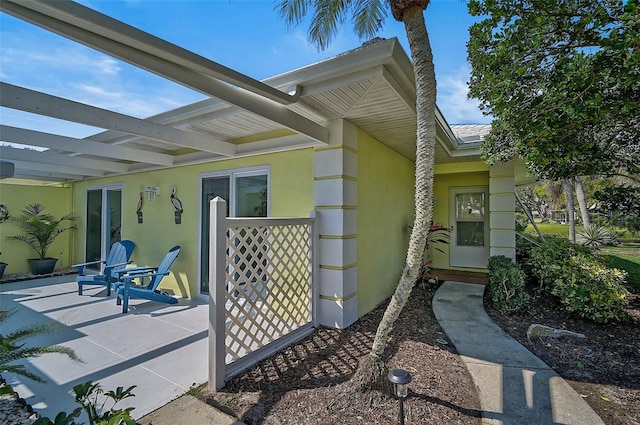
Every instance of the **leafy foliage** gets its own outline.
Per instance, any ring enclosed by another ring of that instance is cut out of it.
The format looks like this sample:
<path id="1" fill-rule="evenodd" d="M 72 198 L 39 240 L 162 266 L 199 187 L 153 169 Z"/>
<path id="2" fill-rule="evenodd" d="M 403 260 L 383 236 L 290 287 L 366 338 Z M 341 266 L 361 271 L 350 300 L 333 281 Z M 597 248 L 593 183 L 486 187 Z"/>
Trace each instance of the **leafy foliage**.
<path id="1" fill-rule="evenodd" d="M 534 275 L 540 279 L 541 287 L 556 297 L 566 312 L 600 323 L 604 323 L 626 319 L 625 309 L 628 304 L 628 292 L 625 286 L 626 272 L 616 269 L 611 269 L 606 266 L 602 258 L 592 253 L 590 249 L 570 242 L 565 239 L 550 238 L 542 246 L 533 248 L 529 261 Z"/>
<path id="2" fill-rule="evenodd" d="M 44 212 L 45 208 L 41 203 L 27 204 L 22 211 L 20 216 L 10 218 L 10 220 L 18 225 L 23 231 L 22 235 L 7 236 L 7 239 L 20 241 L 25 243 L 33 249 L 38 255 L 40 259 L 45 259 L 49 248 L 58 236 L 67 231 L 76 228 L 73 224 L 76 218 L 71 213 L 56 219 L 53 215 Z M 63 222 L 70 221 L 71 225 L 64 227 Z"/>
<path id="3" fill-rule="evenodd" d="M 537 176 L 555 179 L 612 172 L 619 166 L 636 171 L 640 162 L 640 149 L 637 142 L 640 131 L 640 7 L 637 0 L 577 0 L 570 2 L 551 0 L 522 1 L 500 0 L 470 0 L 469 5 L 470 14 L 485 17 L 470 28 L 471 37 L 468 46 L 468 55 L 472 68 L 470 95 L 481 100 L 481 108 L 495 117 L 492 130 L 485 140 L 483 148 L 485 157 L 491 162 L 502 162 L 517 156 L 523 157 Z"/>
<path id="4" fill-rule="evenodd" d="M 89 421 L 89 425 L 140 425 L 131 417 L 130 412 L 136 408 L 130 407 L 123 409 L 117 409 L 116 406 L 119 402 L 127 398 L 136 396 L 131 392 L 137 386 L 132 386 L 125 390 L 123 387 L 117 387 L 115 391 L 111 390 L 106 392 L 101 389 L 99 384 L 89 381 L 84 383 L 76 385 L 73 389 L 75 396 L 75 400 L 80 406 L 70 413 L 62 412 L 58 413 L 53 421 L 47 417 L 42 417 L 35 421 L 33 425 L 78 425 L 75 419 L 79 418 L 83 410 L 87 415 Z M 109 409 L 105 409 L 105 405 L 109 399 L 113 403 Z"/>
<path id="5" fill-rule="evenodd" d="M 582 232 L 578 232 L 577 242 L 584 246 L 593 247 L 595 248 L 603 246 L 616 245 L 619 243 L 615 235 L 604 227 L 594 223 L 595 224 L 585 225 Z"/>
<path id="6" fill-rule="evenodd" d="M 621 185 L 610 185 L 598 191 L 593 195 L 601 203 L 601 208 L 605 213 L 610 214 L 613 219 L 613 223 L 630 229 L 636 231 L 640 231 L 640 188 L 631 186 Z"/>
<path id="7" fill-rule="evenodd" d="M 0 373 L 5 372 L 14 373 L 31 379 L 38 382 L 44 382 L 43 378 L 36 374 L 26 369 L 24 365 L 12 363 L 21 359 L 38 356 L 49 353 L 57 353 L 64 354 L 76 361 L 80 361 L 73 350 L 67 347 L 60 346 L 38 347 L 29 347 L 19 341 L 31 336 L 52 331 L 52 324 L 45 323 L 39 325 L 29 326 L 8 334 L 0 333 Z M 2 329 L 2 323 L 12 314 L 7 311 L 0 311 L 0 329 Z"/>
<path id="8" fill-rule="evenodd" d="M 525 309 L 529 301 L 529 297 L 525 290 L 525 274 L 516 263 L 509 258 L 504 256 L 493 256 L 489 258 L 489 283 L 487 288 L 490 301 L 495 309 L 501 313 L 506 314 L 516 313 Z"/>

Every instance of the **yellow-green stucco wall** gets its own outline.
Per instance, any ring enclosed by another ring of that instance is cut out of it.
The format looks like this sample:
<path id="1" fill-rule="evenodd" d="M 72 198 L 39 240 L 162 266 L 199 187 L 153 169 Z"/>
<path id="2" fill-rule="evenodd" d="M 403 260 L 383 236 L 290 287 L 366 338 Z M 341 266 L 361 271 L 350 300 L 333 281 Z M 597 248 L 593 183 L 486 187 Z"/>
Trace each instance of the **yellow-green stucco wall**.
<path id="1" fill-rule="evenodd" d="M 27 204 L 39 203 L 45 206 L 44 212 L 52 215 L 57 218 L 73 212 L 73 200 L 70 186 L 57 187 L 53 186 L 44 186 L 24 185 L 0 183 L 0 204 L 5 204 L 11 217 L 17 217 Z M 0 224 L 0 250 L 1 254 L 0 261 L 8 264 L 4 275 L 30 272 L 27 258 L 37 258 L 37 254 L 28 245 L 23 242 L 12 240 L 7 240 L 7 236 L 20 235 L 20 229 L 10 219 Z M 77 233 L 77 230 L 70 230 L 60 235 L 48 250 L 47 255 L 52 258 L 58 258 L 56 270 L 67 268 L 71 265 L 73 253 L 72 232 Z M 71 224 L 66 221 L 61 224 L 66 225 Z"/>
<path id="2" fill-rule="evenodd" d="M 73 195 L 76 200 L 74 211 L 81 219 L 74 238 L 75 250 L 75 262 L 84 262 L 85 216 L 86 193 L 87 189 L 114 184 L 123 186 L 123 211 L 122 238 L 133 240 L 136 244 L 132 259 L 136 265 L 158 265 L 171 246 L 180 245 L 183 249 L 171 269 L 173 273 L 162 281 L 161 286 L 187 298 L 197 294 L 199 284 L 197 279 L 199 224 L 199 177 L 201 173 L 231 170 L 242 168 L 270 166 L 270 195 L 271 217 L 308 217 L 313 208 L 313 149 L 298 150 L 201 164 L 80 182 L 73 185 Z M 158 186 L 161 194 L 153 201 L 145 201 L 143 205 L 143 224 L 137 222 L 136 208 L 141 190 L 148 186 Z M 174 208 L 170 201 L 172 187 L 176 187 L 176 195 L 182 203 L 184 209 L 181 224 L 174 224 Z"/>
<path id="3" fill-rule="evenodd" d="M 485 163 L 480 161 L 440 165 L 435 166 L 434 185 L 434 191 L 435 205 L 433 217 L 433 221 L 434 225 L 442 225 L 450 229 L 452 224 L 450 221 L 450 189 L 455 188 L 483 186 L 489 187 L 489 166 Z M 434 249 L 430 250 L 427 255 L 432 261 L 432 268 L 441 269 L 447 269 L 451 268 L 449 262 L 449 249 L 448 245 L 442 244 L 438 244 L 438 248 L 445 252 L 443 254 Z"/>
<path id="4" fill-rule="evenodd" d="M 377 305 L 391 295 L 397 284 L 405 262 L 410 227 L 414 218 L 414 163 L 359 130 L 358 137 L 358 196 L 357 215 L 358 237 L 357 244 L 358 254 L 357 258 L 358 276 L 358 315 L 361 316 L 372 310 Z"/>

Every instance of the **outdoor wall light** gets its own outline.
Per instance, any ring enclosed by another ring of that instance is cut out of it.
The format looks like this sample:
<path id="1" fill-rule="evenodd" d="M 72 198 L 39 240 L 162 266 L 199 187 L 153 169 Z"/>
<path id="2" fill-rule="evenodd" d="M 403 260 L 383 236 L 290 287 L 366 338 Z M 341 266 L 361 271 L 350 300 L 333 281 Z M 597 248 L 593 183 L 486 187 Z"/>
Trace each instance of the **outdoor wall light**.
<path id="1" fill-rule="evenodd" d="M 408 394 L 408 385 L 412 379 L 411 375 L 407 371 L 400 369 L 395 369 L 390 371 L 388 375 L 388 379 L 392 386 L 392 390 L 394 397 L 399 398 L 399 420 L 401 425 L 404 425 L 404 410 L 403 403 Z"/>
<path id="2" fill-rule="evenodd" d="M 160 188 L 157 186 L 148 186 L 143 190 L 145 197 L 146 201 L 152 201 L 156 199 L 154 198 L 160 194 Z"/>

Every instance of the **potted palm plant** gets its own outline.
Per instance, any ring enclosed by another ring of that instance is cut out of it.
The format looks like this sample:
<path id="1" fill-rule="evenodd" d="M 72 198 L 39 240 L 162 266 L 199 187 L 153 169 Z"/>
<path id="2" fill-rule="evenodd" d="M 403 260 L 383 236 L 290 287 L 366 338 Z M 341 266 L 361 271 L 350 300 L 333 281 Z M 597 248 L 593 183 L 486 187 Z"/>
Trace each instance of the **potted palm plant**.
<path id="1" fill-rule="evenodd" d="M 74 222 L 76 218 L 71 213 L 56 219 L 53 215 L 44 212 L 45 208 L 42 204 L 38 203 L 26 205 L 19 216 L 10 218 L 11 221 L 19 226 L 23 230 L 21 235 L 8 236 L 7 239 L 21 241 L 25 243 L 30 247 L 38 254 L 39 258 L 28 259 L 33 274 L 39 275 L 52 273 L 58 259 L 47 257 L 47 251 L 58 236 L 67 231 L 75 228 Z M 70 222 L 66 226 L 64 222 Z"/>

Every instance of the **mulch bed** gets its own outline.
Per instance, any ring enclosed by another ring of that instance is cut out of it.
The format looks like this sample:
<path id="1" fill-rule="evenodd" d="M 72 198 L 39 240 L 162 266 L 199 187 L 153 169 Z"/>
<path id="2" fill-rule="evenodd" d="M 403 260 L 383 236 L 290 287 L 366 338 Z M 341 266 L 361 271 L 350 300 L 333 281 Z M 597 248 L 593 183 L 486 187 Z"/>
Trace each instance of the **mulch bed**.
<path id="1" fill-rule="evenodd" d="M 640 288 L 628 288 L 632 291 L 628 312 L 631 318 L 628 323 L 599 324 L 574 317 L 567 317 L 548 297 L 537 294 L 535 290 L 529 289 L 532 297 L 530 306 L 525 315 L 505 317 L 496 312 L 485 302 L 486 310 L 495 322 L 511 336 L 548 364 L 576 390 L 608 425 L 623 425 L 640 424 Z M 527 338 L 527 329 L 533 322 L 559 329 L 565 329 L 584 334 L 586 338 L 563 337 L 558 339 L 535 337 Z"/>
<path id="2" fill-rule="evenodd" d="M 322 327 L 297 344 L 265 360 L 234 378 L 220 392 L 200 391 L 198 397 L 236 417 L 247 424 L 389 424 L 398 423 L 398 402 L 384 391 L 373 391 L 363 394 L 353 391 L 349 380 L 356 369 L 360 358 L 367 354 L 387 303 L 386 302 L 345 330 L 335 330 Z M 409 396 L 405 403 L 406 423 L 469 424 L 480 424 L 480 405 L 474 384 L 453 346 L 440 344 L 437 339 L 447 339 L 432 313 L 431 302 L 436 287 L 417 285 L 390 335 L 385 355 L 388 368 L 405 368 L 412 376 Z"/>

